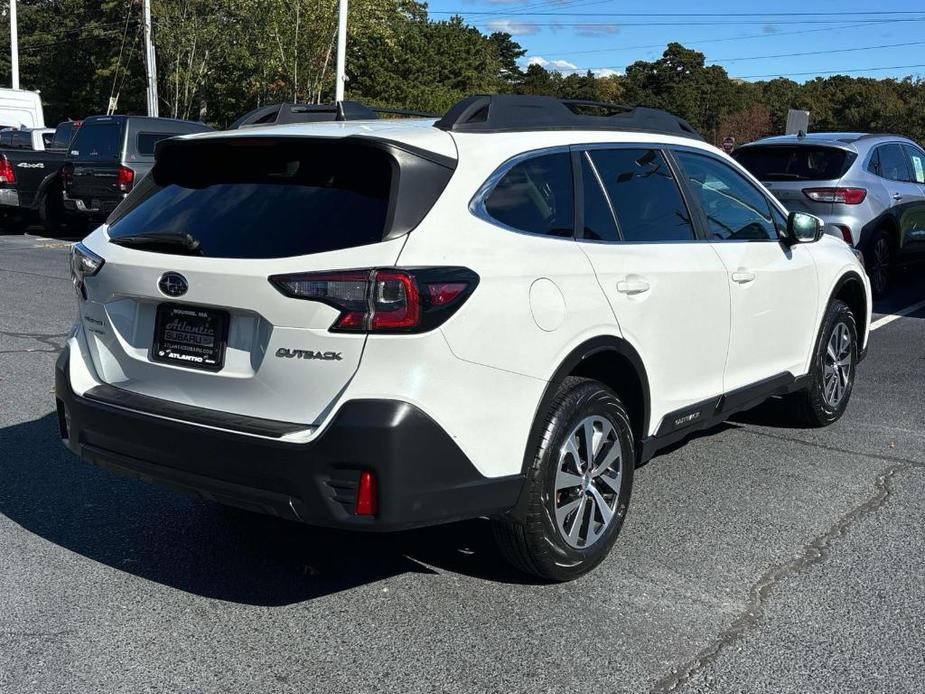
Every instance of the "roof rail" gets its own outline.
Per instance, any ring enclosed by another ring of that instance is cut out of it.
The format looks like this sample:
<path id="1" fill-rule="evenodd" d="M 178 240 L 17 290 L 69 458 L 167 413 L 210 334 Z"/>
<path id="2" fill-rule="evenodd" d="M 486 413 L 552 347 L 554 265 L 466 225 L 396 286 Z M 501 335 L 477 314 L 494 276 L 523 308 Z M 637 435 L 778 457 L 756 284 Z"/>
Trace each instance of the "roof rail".
<path id="1" fill-rule="evenodd" d="M 434 126 L 446 131 L 480 133 L 549 130 L 617 130 L 667 134 L 701 140 L 702 136 L 686 121 L 662 110 L 601 102 L 528 95 L 477 95 L 461 100 L 450 109 Z"/>
<path id="2" fill-rule="evenodd" d="M 348 121 L 377 119 L 379 113 L 393 115 L 438 118 L 437 114 L 400 109 L 369 107 L 354 101 L 343 101 L 333 104 L 272 104 L 252 110 L 233 123 L 228 129 L 236 129 L 244 127 L 330 121 Z"/>

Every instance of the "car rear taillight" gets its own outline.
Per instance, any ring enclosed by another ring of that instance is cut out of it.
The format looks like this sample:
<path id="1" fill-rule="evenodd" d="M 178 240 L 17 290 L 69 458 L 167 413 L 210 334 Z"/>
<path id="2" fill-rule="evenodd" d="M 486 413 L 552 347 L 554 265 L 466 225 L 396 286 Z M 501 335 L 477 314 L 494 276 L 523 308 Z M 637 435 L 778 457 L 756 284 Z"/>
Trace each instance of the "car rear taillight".
<path id="1" fill-rule="evenodd" d="M 478 276 L 469 269 L 458 267 L 437 267 L 408 269 L 391 268 L 302 273 L 272 276 L 268 279 L 281 293 L 288 297 L 328 304 L 341 312 L 329 330 L 336 332 L 404 333 L 427 331 L 439 326 L 458 310 L 478 284 Z"/>
<path id="2" fill-rule="evenodd" d="M 853 205 L 860 204 L 866 198 L 867 190 L 862 188 L 846 187 L 827 187 L 823 188 L 807 188 L 802 191 L 808 198 L 816 202 L 839 203 Z"/>
<path id="3" fill-rule="evenodd" d="M 846 225 L 842 224 L 833 225 L 838 229 L 842 236 L 844 240 L 849 246 L 853 246 L 853 241 L 850 227 Z"/>
<path id="4" fill-rule="evenodd" d="M 60 177 L 63 188 L 67 190 L 73 181 L 73 164 L 67 163 L 62 166 L 59 172 Z"/>
<path id="5" fill-rule="evenodd" d="M 117 184 L 120 191 L 125 192 L 129 191 L 133 184 L 135 172 L 131 169 L 122 165 L 120 165 L 117 170 Z"/>
<path id="6" fill-rule="evenodd" d="M 0 183 L 15 183 L 16 179 L 15 172 L 11 162 L 5 157 L 7 156 L 0 155 Z"/>

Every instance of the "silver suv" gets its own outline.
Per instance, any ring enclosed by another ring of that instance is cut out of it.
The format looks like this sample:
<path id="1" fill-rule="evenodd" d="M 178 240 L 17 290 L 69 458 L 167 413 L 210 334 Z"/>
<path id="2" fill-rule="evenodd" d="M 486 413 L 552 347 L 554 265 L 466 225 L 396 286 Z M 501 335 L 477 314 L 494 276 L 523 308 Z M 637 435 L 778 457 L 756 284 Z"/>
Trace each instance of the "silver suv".
<path id="1" fill-rule="evenodd" d="M 733 156 L 771 191 L 789 210 L 810 212 L 824 219 L 827 233 L 835 235 L 862 251 L 874 294 L 883 295 L 891 285 L 896 264 L 925 258 L 925 152 L 918 144 L 902 136 L 856 133 L 815 133 L 806 135 L 769 137 L 738 148 Z"/>

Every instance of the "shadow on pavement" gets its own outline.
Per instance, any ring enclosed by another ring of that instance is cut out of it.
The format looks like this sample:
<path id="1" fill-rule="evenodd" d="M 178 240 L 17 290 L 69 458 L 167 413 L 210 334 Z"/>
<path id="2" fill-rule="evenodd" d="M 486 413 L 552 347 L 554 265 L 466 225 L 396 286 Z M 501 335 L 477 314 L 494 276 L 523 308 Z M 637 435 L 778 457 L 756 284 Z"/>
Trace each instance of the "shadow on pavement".
<path id="1" fill-rule="evenodd" d="M 41 419 L 0 429 L 0 512 L 25 529 L 57 545 L 114 568 L 190 593 L 232 602 L 269 606 L 297 603 L 405 573 L 437 574 L 435 568 L 500 582 L 529 583 L 529 579 L 509 569 L 495 549 L 488 522 L 480 520 L 394 534 L 363 534 L 326 530 L 228 508 L 121 477 L 78 460 L 59 441 L 55 417 L 50 414 Z"/>

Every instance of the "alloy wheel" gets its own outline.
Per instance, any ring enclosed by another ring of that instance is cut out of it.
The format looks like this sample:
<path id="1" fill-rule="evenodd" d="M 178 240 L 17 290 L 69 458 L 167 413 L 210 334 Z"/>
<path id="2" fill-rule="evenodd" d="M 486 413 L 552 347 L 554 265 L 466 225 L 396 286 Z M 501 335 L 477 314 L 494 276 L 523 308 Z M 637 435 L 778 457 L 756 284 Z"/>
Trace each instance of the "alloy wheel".
<path id="1" fill-rule="evenodd" d="M 852 359 L 850 334 L 847 326 L 843 322 L 838 322 L 833 330 L 829 340 L 823 362 L 823 396 L 827 405 L 834 409 L 838 407 L 848 390 L 851 375 Z"/>
<path id="2" fill-rule="evenodd" d="M 872 250 L 872 260 L 870 270 L 871 282 L 876 293 L 880 293 L 886 290 L 888 284 L 891 261 L 891 250 L 889 242 L 887 238 L 881 236 L 876 242 Z"/>
<path id="3" fill-rule="evenodd" d="M 588 548 L 600 539 L 619 513 L 618 508 L 623 463 L 621 442 L 616 429 L 606 418 L 590 415 L 577 424 L 565 440 L 560 450 L 555 482 L 555 513 L 558 530 L 567 544 L 576 548 Z"/>

